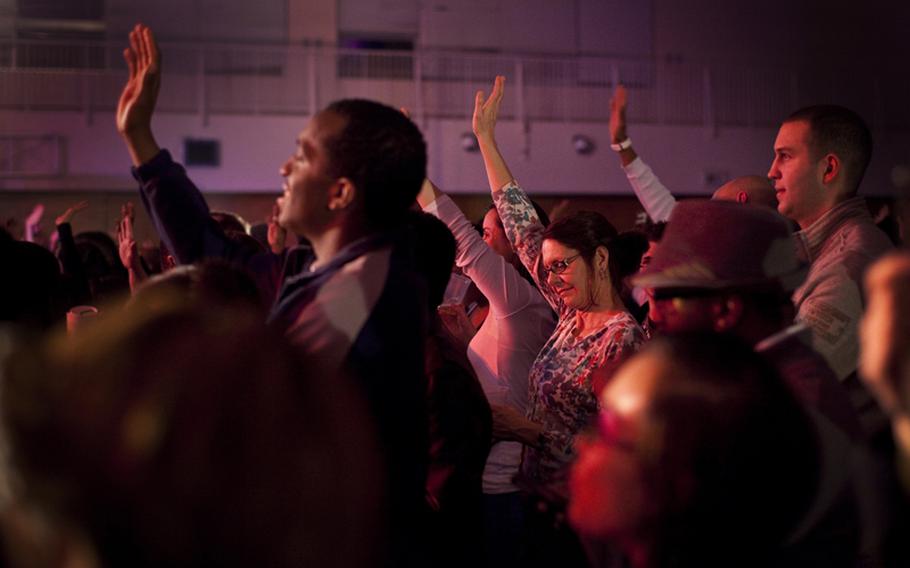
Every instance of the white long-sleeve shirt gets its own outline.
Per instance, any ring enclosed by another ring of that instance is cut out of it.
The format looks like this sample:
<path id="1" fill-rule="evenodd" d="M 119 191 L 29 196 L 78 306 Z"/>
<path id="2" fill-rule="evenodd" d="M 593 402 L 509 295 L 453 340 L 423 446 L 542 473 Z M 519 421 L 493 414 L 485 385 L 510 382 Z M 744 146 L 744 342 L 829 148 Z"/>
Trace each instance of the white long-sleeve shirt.
<path id="1" fill-rule="evenodd" d="M 510 406 L 525 415 L 528 401 L 528 377 L 530 368 L 542 346 L 550 336 L 555 325 L 555 317 L 548 304 L 537 289 L 520 274 L 516 268 L 488 247 L 454 202 L 448 196 L 442 195 L 423 210 L 438 217 L 449 227 L 457 241 L 456 263 L 490 302 L 490 313 L 468 346 L 468 358 L 490 403 Z M 504 493 L 518 491 L 511 480 L 518 471 L 521 460 L 522 446 L 517 442 L 499 441 L 491 449 L 483 476 L 483 493 Z"/>

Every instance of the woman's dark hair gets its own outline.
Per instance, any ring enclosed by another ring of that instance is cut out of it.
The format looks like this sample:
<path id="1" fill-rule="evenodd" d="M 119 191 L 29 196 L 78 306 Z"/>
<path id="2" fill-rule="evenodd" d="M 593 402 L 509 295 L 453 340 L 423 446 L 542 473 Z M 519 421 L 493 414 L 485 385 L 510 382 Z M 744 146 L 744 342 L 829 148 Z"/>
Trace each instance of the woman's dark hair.
<path id="1" fill-rule="evenodd" d="M 642 233 L 635 231 L 618 233 L 614 226 L 600 213 L 589 211 L 581 211 L 556 221 L 544 231 L 543 238 L 557 241 L 565 246 L 578 250 L 590 270 L 593 268 L 593 260 L 598 247 L 604 246 L 609 251 L 609 275 L 612 286 L 628 306 L 629 300 L 624 280 L 639 270 L 641 256 L 648 250 L 648 240 Z"/>
<path id="2" fill-rule="evenodd" d="M 714 566 L 725 565 L 765 565 L 776 546 L 781 545 L 811 503 L 815 488 L 818 463 L 815 438 L 808 417 L 774 367 L 742 340 L 728 334 L 694 333 L 656 337 L 640 352 L 661 358 L 674 372 L 660 384 L 647 414 L 659 439 L 648 445 L 655 451 L 644 457 L 645 480 L 658 510 L 656 565 Z M 743 557 L 742 551 L 748 551 L 752 558 Z"/>

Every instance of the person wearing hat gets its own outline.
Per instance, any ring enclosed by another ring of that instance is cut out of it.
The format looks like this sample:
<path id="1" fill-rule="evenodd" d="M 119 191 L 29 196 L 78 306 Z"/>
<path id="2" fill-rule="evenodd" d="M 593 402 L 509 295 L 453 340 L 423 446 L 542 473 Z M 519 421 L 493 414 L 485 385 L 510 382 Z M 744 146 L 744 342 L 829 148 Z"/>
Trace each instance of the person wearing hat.
<path id="1" fill-rule="evenodd" d="M 856 414 L 843 387 L 823 358 L 811 348 L 811 332 L 805 324 L 793 322 L 795 311 L 789 295 L 805 280 L 806 266 L 797 257 L 793 239 L 786 221 L 768 208 L 742 206 L 737 203 L 713 200 L 686 200 L 677 204 L 670 216 L 663 238 L 655 250 L 649 266 L 632 280 L 634 284 L 651 290 L 656 327 L 660 332 L 715 331 L 732 333 L 747 341 L 772 360 L 798 396 L 807 404 L 815 408 L 851 436 L 859 437 L 861 432 Z"/>
<path id="2" fill-rule="evenodd" d="M 816 546 L 840 546 L 850 540 L 864 559 L 879 558 L 888 521 L 887 489 L 890 479 L 866 448 L 866 436 L 847 391 L 823 357 L 812 348 L 811 330 L 804 323 L 794 323 L 795 309 L 790 296 L 806 279 L 807 265 L 798 258 L 787 221 L 769 208 L 744 206 L 716 200 L 685 200 L 676 205 L 648 268 L 632 279 L 634 284 L 651 290 L 659 331 L 667 334 L 698 331 L 725 332 L 743 339 L 769 360 L 803 404 L 815 428 L 820 463 L 818 485 L 813 505 L 791 537 L 791 545 L 809 550 Z"/>

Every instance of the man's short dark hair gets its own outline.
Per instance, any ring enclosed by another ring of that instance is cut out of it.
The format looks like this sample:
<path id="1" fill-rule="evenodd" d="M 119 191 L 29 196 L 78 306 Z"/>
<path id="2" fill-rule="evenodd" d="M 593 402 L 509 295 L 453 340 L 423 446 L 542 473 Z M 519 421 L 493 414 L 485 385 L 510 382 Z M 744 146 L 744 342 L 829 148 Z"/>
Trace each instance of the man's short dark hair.
<path id="1" fill-rule="evenodd" d="M 397 225 L 403 215 L 414 202 L 426 175 L 426 146 L 422 135 L 416 125 L 399 111 L 383 104 L 363 99 L 343 99 L 330 104 L 323 112 L 330 112 L 345 119 L 345 125 L 339 134 L 326 141 L 330 164 L 330 174 L 334 177 L 348 177 L 364 195 L 366 220 L 373 228 L 383 228 Z"/>
<path id="2" fill-rule="evenodd" d="M 842 160 L 847 187 L 851 194 L 857 191 L 871 158 L 873 143 L 870 131 L 863 119 L 854 111 L 838 105 L 815 105 L 800 109 L 790 115 L 784 122 L 806 121 L 810 126 L 811 138 L 809 142 L 810 148 L 817 159 L 828 153 L 834 153 Z"/>

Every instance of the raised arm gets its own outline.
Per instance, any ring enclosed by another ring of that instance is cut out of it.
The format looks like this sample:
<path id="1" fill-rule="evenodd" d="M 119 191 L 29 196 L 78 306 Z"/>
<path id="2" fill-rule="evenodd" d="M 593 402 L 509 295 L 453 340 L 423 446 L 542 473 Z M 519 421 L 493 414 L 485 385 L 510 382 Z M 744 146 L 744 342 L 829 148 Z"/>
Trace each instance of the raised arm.
<path id="1" fill-rule="evenodd" d="M 631 144 L 631 141 L 627 133 L 627 121 L 626 117 L 627 99 L 628 95 L 625 86 L 620 83 L 615 90 L 613 96 L 610 101 L 610 113 L 609 126 L 613 145 L 618 145 L 622 148 L 618 151 L 622 166 L 627 166 L 633 162 L 638 156 Z"/>
<path id="2" fill-rule="evenodd" d="M 214 257 L 244 265 L 251 273 L 266 296 L 273 297 L 278 288 L 283 257 L 270 253 L 253 253 L 229 239 L 211 217 L 207 203 L 199 190 L 187 176 L 184 168 L 172 160 L 170 154 L 158 146 L 152 133 L 151 123 L 161 83 L 161 55 L 151 29 L 139 24 L 129 34 L 130 46 L 123 53 L 130 72 L 120 97 L 116 115 L 117 128 L 126 145 L 134 167 L 133 172 L 141 186 L 141 198 L 159 235 L 180 264 L 192 263 Z"/>
<path id="3" fill-rule="evenodd" d="M 93 301 L 88 278 L 74 239 L 72 226 L 70 222 L 76 213 L 88 207 L 88 201 L 81 201 L 67 209 L 55 219 L 59 245 L 59 257 L 72 305 L 89 304 Z"/>
<path id="4" fill-rule="evenodd" d="M 491 94 L 486 98 L 481 90 L 476 94 L 473 121 L 473 130 L 478 140 L 494 202 L 507 236 L 514 250 L 537 284 L 540 291 L 555 310 L 560 313 L 564 306 L 560 297 L 551 290 L 540 262 L 541 247 L 544 228 L 529 198 L 515 181 L 499 150 L 495 140 L 495 127 L 503 94 L 505 78 L 497 75 Z"/>
<path id="5" fill-rule="evenodd" d="M 628 101 L 628 94 L 626 88 L 622 85 L 618 85 L 610 102 L 610 116 L 609 125 L 612 142 L 611 148 L 618 153 L 623 169 L 632 188 L 650 218 L 655 222 L 666 221 L 675 205 L 676 201 L 669 189 L 664 186 L 653 172 L 651 168 L 640 159 L 631 144 L 631 140 L 628 135 L 626 113 Z"/>
<path id="6" fill-rule="evenodd" d="M 497 317 L 509 315 L 540 299 L 540 295 L 537 289 L 524 279 L 515 267 L 486 244 L 469 221 L 455 203 L 429 180 L 426 179 L 418 196 L 418 202 L 424 211 L 437 217 L 445 223 L 455 237 L 457 245 L 456 254 L 456 263 L 475 284 L 480 291 L 489 301 Z"/>
<path id="7" fill-rule="evenodd" d="M 514 179 L 496 144 L 495 137 L 495 127 L 501 102 L 503 97 L 505 76 L 496 76 L 489 98 L 485 96 L 483 91 L 478 91 L 475 96 L 475 106 L 472 123 L 473 130 L 478 142 L 482 154 L 491 191 L 496 192 Z"/>

